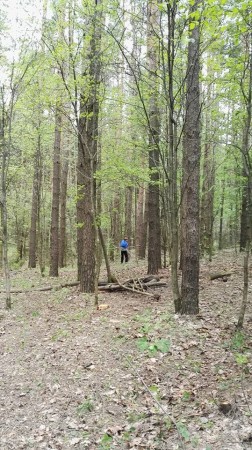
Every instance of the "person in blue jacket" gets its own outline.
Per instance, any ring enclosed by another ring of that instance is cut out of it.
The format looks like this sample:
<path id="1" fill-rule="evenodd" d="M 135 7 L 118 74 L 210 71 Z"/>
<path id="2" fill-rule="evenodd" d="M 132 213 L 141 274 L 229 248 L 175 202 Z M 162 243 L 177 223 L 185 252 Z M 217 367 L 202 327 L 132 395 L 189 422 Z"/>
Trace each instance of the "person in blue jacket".
<path id="1" fill-rule="evenodd" d="M 125 261 L 126 264 L 128 261 L 128 239 L 126 236 L 125 238 L 121 240 L 120 244 L 121 256 L 121 263 L 123 263 Z"/>

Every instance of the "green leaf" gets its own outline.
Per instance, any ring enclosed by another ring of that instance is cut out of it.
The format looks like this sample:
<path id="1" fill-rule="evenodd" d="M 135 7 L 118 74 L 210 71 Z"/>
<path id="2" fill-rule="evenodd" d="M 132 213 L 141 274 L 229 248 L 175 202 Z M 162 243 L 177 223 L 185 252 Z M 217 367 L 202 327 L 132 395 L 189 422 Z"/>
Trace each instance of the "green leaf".
<path id="1" fill-rule="evenodd" d="M 149 348 L 149 344 L 146 338 L 143 337 L 143 338 L 138 339 L 137 341 L 137 345 L 140 350 L 143 351 L 147 350 Z"/>
<path id="2" fill-rule="evenodd" d="M 187 428 L 184 424 L 180 423 L 178 423 L 177 426 L 179 433 L 185 440 L 187 443 L 190 439 L 190 434 Z"/>
<path id="3" fill-rule="evenodd" d="M 170 344 L 171 344 L 169 340 L 165 339 L 160 339 L 160 340 L 155 342 L 155 344 L 158 350 L 162 352 L 163 353 L 167 353 L 170 349 Z"/>

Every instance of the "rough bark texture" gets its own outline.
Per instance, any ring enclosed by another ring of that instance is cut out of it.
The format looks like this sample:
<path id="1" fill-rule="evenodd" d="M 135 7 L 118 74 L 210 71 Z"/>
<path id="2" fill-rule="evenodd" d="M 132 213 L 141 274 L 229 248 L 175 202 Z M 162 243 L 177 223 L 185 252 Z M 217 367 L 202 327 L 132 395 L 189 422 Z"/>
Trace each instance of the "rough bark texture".
<path id="1" fill-rule="evenodd" d="M 159 160 L 159 139 L 160 123 L 158 103 L 158 80 L 156 74 L 158 67 L 158 50 L 156 36 L 156 32 L 159 21 L 159 10 L 157 4 L 153 0 L 149 0 L 148 5 L 147 55 L 149 71 L 150 94 L 149 117 L 149 158 L 150 180 L 148 191 L 148 273 L 156 274 L 161 267 L 161 236 L 160 213 L 159 172 L 158 173 Z"/>
<path id="2" fill-rule="evenodd" d="M 68 165 L 68 156 L 66 156 L 67 159 L 65 160 L 63 165 L 61 178 L 60 201 L 60 222 L 59 243 L 59 267 L 64 267 L 66 264 L 66 209 L 67 187 Z"/>
<path id="3" fill-rule="evenodd" d="M 13 110 L 13 95 L 11 98 L 9 110 L 7 115 L 5 108 L 4 89 L 2 86 L 1 91 L 1 98 L 2 106 L 0 122 L 0 139 L 1 161 L 1 181 L 0 190 L 1 224 L 2 231 L 3 259 L 3 264 L 5 283 L 6 305 L 6 309 L 11 309 L 11 283 L 9 266 L 8 253 L 8 223 L 7 200 L 7 182 L 8 164 L 10 155 L 11 143 L 11 138 Z M 8 131 L 8 138 L 6 138 L 6 131 Z"/>
<path id="4" fill-rule="evenodd" d="M 247 221 L 247 215 L 248 195 L 248 191 L 247 182 L 246 184 L 242 189 L 242 202 L 241 209 L 240 228 L 240 251 L 244 251 L 246 249 L 247 237 L 248 239 L 247 230 L 248 226 Z"/>
<path id="5" fill-rule="evenodd" d="M 41 147 L 40 136 L 39 134 L 38 139 L 37 147 L 34 159 L 34 166 L 33 187 L 32 200 L 31 213 L 31 217 L 29 237 L 29 255 L 28 268 L 36 268 L 37 239 L 37 228 L 39 217 L 40 194 L 41 184 Z"/>
<path id="6" fill-rule="evenodd" d="M 41 136 L 40 128 L 41 122 L 42 108 L 39 104 L 38 115 L 38 121 L 39 131 L 36 152 L 35 151 L 34 162 L 33 189 L 32 197 L 31 216 L 30 221 L 31 219 L 29 234 L 29 253 L 28 268 L 36 268 L 37 256 L 41 260 L 39 253 L 40 229 L 40 204 L 41 192 L 42 170 L 42 159 Z M 40 43 L 41 49 L 41 53 L 44 53 L 45 48 L 45 44 L 43 38 L 44 33 L 45 29 L 47 10 L 47 0 L 43 0 L 42 28 L 42 38 Z M 41 80 L 40 76 L 38 82 L 41 90 Z"/>
<path id="7" fill-rule="evenodd" d="M 110 245 L 110 249 L 109 254 L 111 262 L 112 261 L 114 261 L 115 257 L 115 249 L 118 249 L 120 240 L 121 238 L 121 227 L 120 214 L 121 210 L 120 205 L 120 197 L 119 193 L 116 193 L 114 198 L 113 201 L 111 209 L 111 228 Z"/>
<path id="8" fill-rule="evenodd" d="M 247 56 L 246 66 L 248 71 L 248 90 L 246 95 L 243 85 L 242 90 L 246 104 L 246 114 L 244 124 L 243 137 L 242 150 L 244 173 L 247 178 L 247 193 L 246 216 L 245 225 L 246 223 L 246 250 L 244 258 L 244 272 L 243 295 L 243 299 L 240 310 L 237 326 L 238 330 L 242 328 L 246 311 L 248 299 L 249 269 L 249 260 L 252 237 L 252 169 L 250 153 L 251 147 L 251 135 L 252 113 L 252 32 L 249 32 L 245 43 L 245 49 Z"/>
<path id="9" fill-rule="evenodd" d="M 65 125 L 62 131 L 62 159 L 61 172 L 60 203 L 60 212 L 59 235 L 59 267 L 64 267 L 66 264 L 66 252 L 67 248 L 66 231 L 66 220 L 67 198 L 67 183 L 68 179 L 69 159 L 70 148 L 71 144 L 70 137 L 70 131 L 65 120 Z"/>
<path id="10" fill-rule="evenodd" d="M 98 92 L 100 76 L 100 58 L 99 54 L 100 38 L 100 33 L 98 16 L 100 13 L 100 1 L 95 0 L 91 28 L 91 37 L 89 59 L 89 92 L 82 92 L 80 102 L 80 113 L 78 134 L 78 167 L 79 177 L 77 181 L 79 193 L 77 209 L 78 213 L 78 222 L 80 218 L 82 222 L 78 235 L 78 270 L 80 281 L 80 288 L 81 292 L 95 292 L 96 272 L 96 197 L 95 174 L 97 167 L 97 150 L 99 105 Z"/>
<path id="11" fill-rule="evenodd" d="M 210 262 L 212 260 L 213 248 L 213 234 L 214 212 L 215 175 L 215 135 L 214 137 L 216 126 L 215 121 L 210 111 L 209 105 L 214 101 L 215 97 L 214 87 L 211 83 L 207 88 L 205 103 L 206 103 L 206 109 L 204 119 L 204 148 L 203 171 L 203 177 L 201 198 L 200 221 L 200 242 L 201 254 L 202 256 L 207 255 Z M 207 57 L 207 74 L 212 75 L 211 65 L 209 62 L 209 57 Z"/>
<path id="12" fill-rule="evenodd" d="M 144 231 L 144 198 L 145 191 L 143 186 L 140 186 L 138 192 L 137 198 L 136 213 L 136 226 L 135 239 L 135 243 L 136 259 L 140 258 L 140 260 L 143 256 L 142 257 L 143 252 L 141 252 L 143 239 L 142 238 L 142 234 Z"/>
<path id="13" fill-rule="evenodd" d="M 199 49 L 200 35 L 199 24 L 195 22 L 195 26 L 190 33 L 190 39 L 188 45 L 187 89 L 186 108 L 186 112 L 184 129 L 183 152 L 182 211 L 182 276 L 180 312 L 183 314 L 197 314 L 199 310 L 199 209 L 199 187 L 200 165 L 200 101 L 199 97 L 200 93 L 199 86 Z M 194 5 L 189 9 L 191 13 L 197 10 L 200 1 L 196 1 Z"/>
<path id="14" fill-rule="evenodd" d="M 62 114 L 57 107 L 55 115 L 55 136 L 54 145 L 53 168 L 53 174 L 52 197 L 51 226 L 50 231 L 50 268 L 49 275 L 54 277 L 58 277 L 59 257 L 59 219 L 60 197 L 60 162 L 61 140 Z"/>
<path id="15" fill-rule="evenodd" d="M 214 164 L 212 150 L 210 144 L 206 142 L 204 150 L 203 181 L 202 187 L 201 210 L 201 251 L 202 255 L 207 254 L 210 261 L 212 260 L 213 246 L 213 233 L 214 211 L 214 182 L 215 178 L 214 169 Z"/>
<path id="16" fill-rule="evenodd" d="M 167 192 L 167 199 L 165 199 L 165 214 L 169 228 L 169 249 L 171 269 L 171 278 L 173 299 L 176 310 L 180 302 L 180 293 L 178 277 L 178 232 L 179 228 L 178 205 L 178 152 L 177 121 L 177 117 L 175 105 L 176 102 L 174 94 L 174 84 L 175 80 L 174 75 L 175 60 L 176 56 L 175 43 L 176 15 L 177 15 L 177 0 L 171 2 L 167 2 L 168 31 L 169 35 L 168 40 L 167 64 L 168 68 L 168 80 L 164 75 L 164 89 L 166 93 L 167 109 L 167 124 L 166 137 L 168 145 L 168 149 L 166 175 L 166 181 L 167 189 L 165 195 Z M 162 48 L 162 53 L 163 71 L 167 70 L 165 62 L 166 57 L 165 52 L 166 50 Z"/>
<path id="17" fill-rule="evenodd" d="M 133 188 L 134 187 L 130 186 L 126 188 L 125 197 L 126 195 L 125 202 L 125 235 L 128 236 L 129 244 L 131 248 L 132 242 L 132 228 L 133 208 Z"/>

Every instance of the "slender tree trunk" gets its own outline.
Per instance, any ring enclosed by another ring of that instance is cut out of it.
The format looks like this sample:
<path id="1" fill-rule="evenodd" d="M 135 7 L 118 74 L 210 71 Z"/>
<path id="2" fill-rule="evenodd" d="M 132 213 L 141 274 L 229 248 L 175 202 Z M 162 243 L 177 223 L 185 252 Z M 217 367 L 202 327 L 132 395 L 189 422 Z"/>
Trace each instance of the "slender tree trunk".
<path id="1" fill-rule="evenodd" d="M 41 184 L 41 137 L 39 132 L 36 152 L 34 158 L 34 165 L 33 188 L 32 196 L 31 217 L 30 223 L 29 242 L 29 255 L 28 268 L 36 268 L 37 246 L 37 239 L 38 241 L 37 229 L 39 217 L 40 194 Z"/>
<path id="2" fill-rule="evenodd" d="M 243 170 L 245 180 L 245 184 L 242 188 L 242 200 L 241 209 L 240 230 L 240 251 L 245 251 L 248 238 L 248 219 L 247 215 L 248 197 L 248 193 L 247 178 Z"/>
<path id="3" fill-rule="evenodd" d="M 119 193 L 116 193 L 114 198 L 113 201 L 111 209 L 111 226 L 110 245 L 110 249 L 109 254 L 111 262 L 112 261 L 114 261 L 115 257 L 115 249 L 118 249 L 121 236 L 121 223 L 120 214 L 121 210 L 120 205 L 120 197 Z"/>
<path id="4" fill-rule="evenodd" d="M 247 179 L 247 197 L 246 220 L 247 227 L 246 238 L 246 251 L 244 259 L 244 276 L 243 299 L 240 310 L 237 326 L 238 329 L 242 329 L 247 305 L 249 274 L 249 259 L 252 237 L 252 167 L 250 154 L 251 144 L 250 140 L 251 138 L 252 108 L 252 32 L 248 31 L 246 44 L 247 58 L 246 68 L 248 69 L 248 90 L 247 95 L 244 94 L 245 90 L 243 85 L 243 93 L 246 104 L 246 113 L 243 136 L 242 151 L 244 169 Z"/>
<path id="5" fill-rule="evenodd" d="M 3 253 L 3 263 L 5 279 L 6 297 L 6 309 L 11 309 L 11 296 L 10 289 L 11 291 L 10 280 L 10 276 L 8 256 L 8 233 L 7 222 L 8 224 L 7 215 L 7 205 L 6 184 L 6 180 L 7 160 L 8 156 L 7 155 L 7 148 L 5 148 L 4 140 L 3 139 L 2 160 L 1 186 L 1 219 L 2 231 Z"/>
<path id="6" fill-rule="evenodd" d="M 159 25 L 160 12 L 157 3 L 153 0 L 148 0 L 148 6 L 147 55 L 149 70 L 150 94 L 149 117 L 149 158 L 150 180 L 148 191 L 148 266 L 148 274 L 156 274 L 161 267 L 161 235 L 160 212 L 159 171 L 158 173 L 159 161 L 159 143 L 160 123 L 158 101 L 158 79 L 156 75 L 158 68 L 158 52 L 156 36 L 156 32 Z"/>
<path id="7" fill-rule="evenodd" d="M 38 254 L 39 249 L 40 235 L 39 231 L 40 227 L 40 202 L 41 192 L 42 170 L 42 154 L 41 135 L 40 126 L 41 128 L 42 110 L 41 105 L 39 105 L 38 112 L 38 136 L 37 145 L 34 157 L 34 168 L 33 183 L 32 200 L 30 221 L 29 240 L 29 253 L 28 268 L 35 268 L 37 261 L 37 257 L 41 258 Z M 46 20 L 47 8 L 47 0 L 43 0 L 42 30 L 41 31 L 42 36 L 41 43 L 41 51 L 43 54 L 45 50 L 45 46 L 43 38 Z M 41 90 L 41 79 L 38 79 L 39 90 Z"/>
<path id="8" fill-rule="evenodd" d="M 211 151 L 210 144 L 206 141 L 204 148 L 203 180 L 202 188 L 201 207 L 201 255 L 207 254 L 210 262 L 212 260 L 213 246 L 213 237 L 212 233 L 213 229 L 214 203 L 214 166 L 213 155 Z"/>
<path id="9" fill-rule="evenodd" d="M 222 182 L 221 202 L 220 205 L 220 215 L 219 230 L 218 249 L 221 250 L 223 249 L 223 225 L 224 211 L 225 193 L 225 179 L 223 179 Z"/>
<path id="10" fill-rule="evenodd" d="M 200 29 L 198 23 L 194 23 L 194 27 L 190 33 L 190 39 L 188 45 L 187 89 L 186 108 L 186 112 L 184 129 L 183 152 L 182 211 L 182 276 L 180 313 L 184 314 L 197 314 L 199 310 L 199 245 L 200 241 L 199 230 L 199 188 L 200 166 L 200 99 L 199 78 L 200 68 L 199 61 Z M 190 7 L 190 18 L 199 6 L 201 0 L 196 0 L 194 4 Z"/>
<path id="11" fill-rule="evenodd" d="M 50 268 L 49 275 L 52 277 L 58 277 L 59 259 L 59 219 L 60 197 L 60 162 L 62 122 L 62 116 L 61 112 L 57 106 L 55 116 L 55 127 L 54 146 L 53 169 L 52 202 L 51 220 L 50 239 Z"/>
<path id="12" fill-rule="evenodd" d="M 63 155 L 63 160 L 61 177 L 60 198 L 60 213 L 59 236 L 59 267 L 65 267 L 66 263 L 66 219 L 67 185 L 68 174 L 69 160 L 69 151 L 70 141 L 67 134 L 68 130 L 63 131 L 63 143 L 62 147 Z"/>
<path id="13" fill-rule="evenodd" d="M 144 226 L 144 199 L 145 191 L 143 186 L 140 186 L 138 192 L 137 198 L 136 215 L 136 222 L 135 243 L 136 258 L 141 260 L 142 254 L 141 249 L 143 242 L 142 233 L 145 233 Z"/>
<path id="14" fill-rule="evenodd" d="M 5 280 L 6 302 L 6 309 L 11 309 L 11 285 L 9 265 L 8 254 L 8 223 L 7 200 L 7 178 L 8 164 L 10 155 L 11 145 L 12 120 L 13 112 L 13 97 L 14 93 L 12 91 L 8 115 L 5 106 L 5 96 L 4 89 L 2 86 L 1 91 L 1 100 L 2 106 L 1 110 L 0 133 L 0 147 L 2 155 L 1 180 L 1 190 L 0 197 L 1 215 L 2 237 L 3 265 Z M 8 136 L 6 140 L 6 130 L 8 130 Z"/>
<path id="15" fill-rule="evenodd" d="M 126 196 L 125 203 L 125 233 L 128 237 L 130 248 L 132 244 L 132 233 L 133 213 L 133 188 L 134 187 L 130 186 L 126 188 L 126 193 L 125 191 Z"/>

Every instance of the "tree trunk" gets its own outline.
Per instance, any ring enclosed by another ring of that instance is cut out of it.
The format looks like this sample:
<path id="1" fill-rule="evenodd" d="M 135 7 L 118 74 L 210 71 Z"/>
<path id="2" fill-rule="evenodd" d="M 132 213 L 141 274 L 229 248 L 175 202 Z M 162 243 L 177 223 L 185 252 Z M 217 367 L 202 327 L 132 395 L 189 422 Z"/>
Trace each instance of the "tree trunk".
<path id="1" fill-rule="evenodd" d="M 5 96 L 4 89 L 2 86 L 1 91 L 1 104 L 0 137 L 0 147 L 2 151 L 1 183 L 0 201 L 1 211 L 2 240 L 3 262 L 5 281 L 6 305 L 6 309 L 11 309 L 11 285 L 9 265 L 8 254 L 8 223 L 7 200 L 7 180 L 8 164 L 10 156 L 11 142 L 12 123 L 13 109 L 13 97 L 14 93 L 11 91 L 11 96 L 9 109 L 8 114 L 5 108 Z M 8 131 L 8 136 L 6 140 L 6 130 Z"/>
<path id="2" fill-rule="evenodd" d="M 64 135 L 63 131 L 63 146 L 62 146 L 64 161 L 62 165 L 61 181 L 60 194 L 60 214 L 59 237 L 59 268 L 65 267 L 66 263 L 66 211 L 67 189 L 68 168 L 69 164 L 69 150 L 70 142 L 68 142 L 68 136 Z"/>
<path id="3" fill-rule="evenodd" d="M 38 110 L 38 136 L 37 145 L 34 157 L 34 164 L 33 187 L 32 196 L 31 215 L 30 219 L 29 242 L 29 253 L 28 268 L 36 268 L 39 246 L 40 238 L 39 234 L 40 224 L 39 225 L 40 217 L 40 204 L 41 192 L 42 170 L 42 158 L 41 133 L 40 126 L 41 128 L 42 110 L 41 105 L 39 105 Z M 40 43 L 41 47 L 41 53 L 44 53 L 45 47 L 43 36 L 45 27 L 47 10 L 47 0 L 43 0 L 42 28 L 41 32 L 42 38 Z M 41 78 L 38 79 L 39 90 L 41 90 Z"/>
<path id="4" fill-rule="evenodd" d="M 248 192 L 247 179 L 245 178 L 245 183 L 246 183 L 242 188 L 242 200 L 241 209 L 240 230 L 240 251 L 245 251 L 248 238 L 248 225 L 247 216 L 248 196 Z M 246 177 L 245 173 L 244 177 Z"/>
<path id="5" fill-rule="evenodd" d="M 114 262 L 115 256 L 115 249 L 118 249 L 121 236 L 121 225 L 120 214 L 121 210 L 120 205 L 120 197 L 119 193 L 116 193 L 114 198 L 113 201 L 111 209 L 111 231 L 109 248 L 109 252 L 110 260 Z"/>
<path id="6" fill-rule="evenodd" d="M 246 48 L 247 58 L 246 65 L 246 69 L 248 69 L 248 90 L 246 95 L 245 92 L 244 85 L 242 86 L 242 90 L 246 106 L 246 112 L 243 135 L 242 150 L 244 173 L 247 178 L 247 194 L 246 217 L 246 223 L 247 227 L 246 236 L 246 251 L 244 259 L 244 276 L 243 299 L 240 310 L 237 326 L 238 329 L 242 329 L 247 305 L 249 274 L 249 259 L 252 237 L 252 167 L 250 154 L 251 144 L 250 140 L 251 136 L 252 108 L 252 33 L 250 30 L 247 35 Z M 244 78 L 242 83 L 244 82 Z"/>
<path id="7" fill-rule="evenodd" d="M 149 71 L 150 94 L 149 117 L 149 158 L 150 180 L 148 191 L 148 274 L 156 274 L 161 267 L 161 235 L 160 212 L 159 171 L 158 173 L 159 161 L 159 143 L 160 123 L 158 101 L 158 79 L 156 74 L 159 66 L 156 34 L 159 23 L 160 13 L 157 3 L 153 0 L 149 0 L 148 5 L 147 45 L 147 56 Z"/>
<path id="8" fill-rule="evenodd" d="M 96 226 L 96 192 L 95 175 L 97 167 L 97 150 L 98 128 L 99 100 L 98 92 L 100 79 L 100 32 L 98 19 L 101 13 L 99 0 L 95 0 L 94 5 L 94 11 L 91 26 L 92 25 L 89 59 L 89 92 L 82 92 L 80 102 L 80 114 L 78 132 L 78 167 L 79 177 L 77 181 L 78 185 L 78 204 L 77 206 L 78 216 L 82 221 L 78 236 L 78 254 L 79 258 L 78 263 L 78 270 L 80 278 L 80 292 L 95 292 L 96 274 L 96 237 L 97 233 Z"/>
<path id="9" fill-rule="evenodd" d="M 125 202 L 125 234 L 128 238 L 128 241 L 131 248 L 132 245 L 132 229 L 133 209 L 133 188 L 132 186 L 128 186 L 125 193 L 126 197 Z"/>
<path id="10" fill-rule="evenodd" d="M 144 227 L 144 205 L 145 191 L 143 186 L 140 186 L 138 192 L 137 198 L 136 213 L 136 221 L 135 242 L 136 259 L 142 258 L 142 254 L 141 250 L 143 243 L 142 233 L 144 233 L 145 232 Z"/>
<path id="11" fill-rule="evenodd" d="M 199 77 L 200 69 L 199 62 L 200 30 L 199 23 L 193 22 L 194 27 L 190 33 L 190 39 L 188 45 L 187 87 L 186 108 L 183 142 L 183 159 L 182 200 L 182 273 L 181 298 L 180 313 L 185 314 L 197 314 L 199 311 L 199 225 L 199 188 L 200 166 L 200 100 Z M 194 4 L 190 7 L 190 18 L 199 6 L 201 0 L 196 0 Z M 191 23 L 194 19 L 189 19 L 189 28 Z"/>
<path id="12" fill-rule="evenodd" d="M 61 145 L 62 119 L 62 115 L 58 107 L 56 107 L 55 120 L 54 152 L 53 163 L 53 174 L 52 197 L 51 226 L 50 233 L 50 267 L 49 276 L 54 277 L 58 277 L 59 259 L 59 219 L 60 197 L 60 159 Z"/>
<path id="13" fill-rule="evenodd" d="M 210 143 L 206 142 L 204 148 L 203 180 L 202 186 L 201 209 L 201 216 L 200 221 L 201 229 L 201 254 L 203 255 L 207 254 L 210 262 L 212 260 L 213 246 L 213 237 L 212 230 L 213 232 L 214 202 L 214 182 L 215 178 L 214 173 L 214 166 L 213 155 L 211 151 Z"/>

